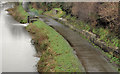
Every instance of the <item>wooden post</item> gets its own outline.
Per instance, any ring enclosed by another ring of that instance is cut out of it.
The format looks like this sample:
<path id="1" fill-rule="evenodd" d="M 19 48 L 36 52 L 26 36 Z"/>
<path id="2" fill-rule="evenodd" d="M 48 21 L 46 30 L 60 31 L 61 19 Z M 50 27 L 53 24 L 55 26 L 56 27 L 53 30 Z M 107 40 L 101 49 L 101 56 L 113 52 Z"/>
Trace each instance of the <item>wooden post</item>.
<path id="1" fill-rule="evenodd" d="M 28 16 L 27 21 L 29 24 L 30 22 L 30 16 Z"/>

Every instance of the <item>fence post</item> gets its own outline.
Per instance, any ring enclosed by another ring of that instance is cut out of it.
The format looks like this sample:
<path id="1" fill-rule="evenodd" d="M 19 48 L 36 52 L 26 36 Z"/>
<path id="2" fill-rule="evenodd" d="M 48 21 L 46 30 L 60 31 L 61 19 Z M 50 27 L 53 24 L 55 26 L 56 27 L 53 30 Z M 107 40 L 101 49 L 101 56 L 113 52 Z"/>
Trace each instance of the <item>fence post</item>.
<path id="1" fill-rule="evenodd" d="M 27 21 L 29 24 L 30 22 L 30 16 L 28 16 Z"/>

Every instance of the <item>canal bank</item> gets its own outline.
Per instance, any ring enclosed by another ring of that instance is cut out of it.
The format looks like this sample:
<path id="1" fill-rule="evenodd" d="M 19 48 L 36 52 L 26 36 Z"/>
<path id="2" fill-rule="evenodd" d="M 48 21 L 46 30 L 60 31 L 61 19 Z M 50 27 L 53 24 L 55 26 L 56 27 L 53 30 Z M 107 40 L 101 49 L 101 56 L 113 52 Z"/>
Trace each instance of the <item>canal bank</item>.
<path id="1" fill-rule="evenodd" d="M 29 31 L 31 35 L 33 40 L 34 40 L 33 42 L 35 46 L 38 53 L 41 53 L 39 62 L 38 63 L 38 71 L 41 72 L 85 72 L 83 66 L 82 66 L 80 61 L 79 61 L 72 48 L 66 40 L 58 33 L 52 28 L 43 22 L 39 20 L 27 26 L 28 33 Z"/>
<path id="2" fill-rule="evenodd" d="M 41 58 L 39 62 L 38 63 L 37 67 L 39 72 L 84 72 L 84 70 L 80 62 L 76 56 L 74 55 L 73 50 L 64 38 L 55 31 L 50 27 L 45 24 L 45 22 L 43 25 L 43 22 L 37 21 L 40 23 L 36 23 L 36 24 L 38 28 L 38 29 L 34 27 L 33 27 L 29 30 L 28 30 L 30 33 L 32 29 L 34 31 L 32 32 L 34 35 L 32 35 L 32 39 L 33 39 L 35 43 L 34 42 L 37 51 L 38 53 L 37 57 L 38 55 Z M 22 18 L 23 17 L 28 15 L 22 15 L 20 12 L 22 11 L 18 12 L 15 12 L 19 10 L 14 10 L 14 11 L 10 9 L 11 10 L 7 10 L 9 11 L 11 15 L 15 15 L 13 17 L 15 18 L 19 18 L 24 21 Z M 39 34 L 39 31 L 42 27 L 44 29 L 41 29 L 46 31 L 42 31 L 41 32 L 45 35 L 49 35 L 48 36 L 48 40 L 45 36 L 42 37 L 40 32 Z M 39 52 L 41 51 L 42 55 L 42 57 Z M 49 32 L 47 33 L 44 34 L 44 33 L 45 32 Z M 45 43 L 43 42 L 41 41 L 45 41 L 45 42 Z M 46 43 L 48 44 L 49 45 L 44 44 Z M 46 48 L 43 46 L 47 46 Z M 17 17 L 15 16 L 16 14 L 17 16 Z M 35 35 L 36 33 L 38 35 Z M 20 9 L 21 11 L 21 6 Z M 22 10 L 24 11 L 23 8 Z M 22 16 L 19 15 L 21 14 Z M 35 24 L 34 22 L 33 25 Z M 48 41 L 47 43 L 46 40 Z M 25 14 L 27 14 L 26 12 Z M 28 26 L 29 28 L 29 25 Z"/>
<path id="3" fill-rule="evenodd" d="M 108 72 L 113 71 L 113 72 L 115 71 L 112 67 L 104 58 L 96 49 L 86 41 L 79 36 L 80 35 L 75 32 L 71 30 L 70 29 L 63 26 L 59 23 L 53 20 L 48 18 L 48 17 L 44 19 L 43 18 L 45 17 L 41 17 L 41 20 L 45 22 L 47 22 L 45 23 L 53 27 L 63 36 L 65 36 L 63 37 L 67 39 L 66 40 L 70 41 L 71 46 L 76 49 L 74 50 L 78 52 L 76 53 L 80 60 L 82 60 L 82 64 L 84 65 L 85 69 L 85 70 L 89 72 L 90 71 L 94 71 L 98 72 L 98 71 L 102 72 L 106 72 L 106 71 Z M 99 54 L 102 56 L 100 56 L 96 55 Z M 100 62 L 102 59 L 102 63 Z M 92 57 L 97 56 L 94 58 Z M 85 47 L 86 45 L 87 47 L 87 48 Z M 46 66 L 46 65 L 47 64 L 43 65 Z M 106 64 L 105 66 L 103 65 Z M 34 31 L 33 33 L 35 33 Z M 73 35 L 75 36 L 72 36 Z M 95 68 L 92 68 L 93 67 Z"/>

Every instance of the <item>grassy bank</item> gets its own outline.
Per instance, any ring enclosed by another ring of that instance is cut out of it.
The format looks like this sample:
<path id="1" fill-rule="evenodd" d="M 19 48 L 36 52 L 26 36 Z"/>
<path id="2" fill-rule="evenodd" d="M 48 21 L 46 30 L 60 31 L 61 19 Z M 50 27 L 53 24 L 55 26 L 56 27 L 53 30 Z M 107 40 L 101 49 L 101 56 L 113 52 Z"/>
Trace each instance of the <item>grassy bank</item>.
<path id="1" fill-rule="evenodd" d="M 12 15 L 14 18 L 14 19 L 21 23 L 27 23 L 27 17 L 29 14 L 25 11 L 21 5 L 17 5 L 19 6 L 15 6 L 14 8 L 7 9 L 7 10 L 11 16 Z"/>
<path id="2" fill-rule="evenodd" d="M 37 21 L 33 23 L 32 23 L 26 27 L 26 30 L 31 33 L 32 38 L 34 41 L 35 47 L 38 53 L 39 58 L 40 56 L 40 61 L 38 62 L 37 67 L 39 72 L 79 72 L 83 71 L 82 67 L 79 61 L 75 55 L 74 56 L 73 50 L 64 38 L 58 33 L 53 29 L 47 25 L 43 22 L 39 20 Z M 25 23 L 27 22 L 27 16 L 29 15 L 28 13 L 24 11 L 23 7 L 20 5 L 18 6 L 14 6 L 16 7 L 7 10 L 18 22 Z M 36 11 L 36 9 L 31 9 L 31 11 Z M 39 14 L 43 13 L 42 12 L 41 10 Z M 38 10 L 37 13 L 39 12 Z M 40 53 L 42 54 L 39 54 Z"/>
<path id="3" fill-rule="evenodd" d="M 35 42 L 35 44 L 37 51 L 42 53 L 42 57 L 41 55 L 40 60 L 38 63 L 38 71 L 41 72 L 80 72 L 82 71 L 82 67 L 78 60 L 76 56 L 74 55 L 73 50 L 64 38 L 58 33 L 53 29 L 47 25 L 43 22 L 39 20 L 38 21 L 33 23 L 34 24 L 30 24 L 27 28 L 27 30 L 31 33 L 32 37 Z"/>

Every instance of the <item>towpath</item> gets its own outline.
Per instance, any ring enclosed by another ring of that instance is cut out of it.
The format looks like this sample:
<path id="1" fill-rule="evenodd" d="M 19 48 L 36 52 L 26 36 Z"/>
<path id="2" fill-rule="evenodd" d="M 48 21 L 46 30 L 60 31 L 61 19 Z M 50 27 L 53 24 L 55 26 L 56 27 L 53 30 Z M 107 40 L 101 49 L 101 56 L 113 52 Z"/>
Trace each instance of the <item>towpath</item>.
<path id="1" fill-rule="evenodd" d="M 40 16 L 40 20 L 44 21 L 45 23 L 52 27 L 65 38 L 76 52 L 77 57 L 78 57 L 82 64 L 86 72 L 116 72 L 116 71 L 112 66 L 104 57 L 100 51 L 97 51 L 100 49 L 97 49 L 91 44 L 86 40 L 81 37 L 80 34 L 74 31 L 67 27 L 56 21 L 51 18 L 43 16 Z"/>

